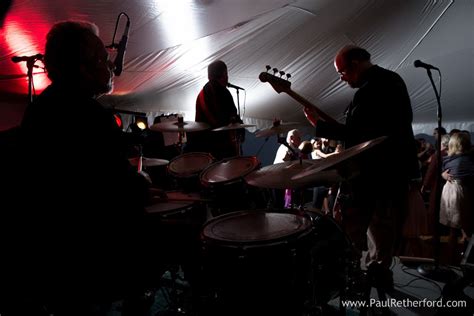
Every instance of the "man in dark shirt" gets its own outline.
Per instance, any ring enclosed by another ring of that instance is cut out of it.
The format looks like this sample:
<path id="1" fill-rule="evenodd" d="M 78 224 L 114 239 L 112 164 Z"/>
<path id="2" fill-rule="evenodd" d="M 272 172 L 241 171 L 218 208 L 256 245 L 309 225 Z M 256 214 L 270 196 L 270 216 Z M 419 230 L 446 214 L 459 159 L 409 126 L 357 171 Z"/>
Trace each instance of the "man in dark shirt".
<path id="1" fill-rule="evenodd" d="M 345 141 L 346 148 L 383 136 L 388 137 L 384 142 L 358 156 L 360 175 L 350 180 L 348 184 L 351 197 L 350 206 L 344 213 L 343 224 L 356 249 L 360 251 L 367 249 L 367 235 L 369 239 L 369 271 L 373 273 L 375 285 L 389 289 L 393 287 L 393 277 L 389 269 L 396 242 L 399 237 L 402 218 L 402 213 L 406 208 L 409 181 L 417 176 L 418 168 L 415 142 L 412 129 L 412 112 L 410 100 L 405 83 L 399 75 L 371 63 L 369 53 L 364 49 L 350 45 L 341 49 L 335 57 L 334 65 L 342 80 L 348 83 L 351 88 L 358 88 L 346 112 L 346 124 L 331 123 L 320 120 L 313 109 L 305 108 L 305 113 L 308 119 L 316 128 L 317 136 Z"/>
<path id="2" fill-rule="evenodd" d="M 4 261 L 11 265 L 10 276 L 13 280 L 10 294 L 36 293 L 34 297 L 42 303 L 60 304 L 67 310 L 80 312 L 79 306 L 85 302 L 99 302 L 118 300 L 141 290 L 144 278 L 141 274 L 147 266 L 143 259 L 142 246 L 144 241 L 143 230 L 144 207 L 148 197 L 148 184 L 130 164 L 126 156 L 126 144 L 112 114 L 95 101 L 98 97 L 111 91 L 113 86 L 113 66 L 95 25 L 87 22 L 66 21 L 55 24 L 47 36 L 44 62 L 52 83 L 26 110 L 21 126 L 22 151 L 19 158 L 18 199 L 9 222 L 17 238 L 9 238 L 18 253 L 6 257 Z M 63 307 L 55 306 L 58 311 Z"/>
<path id="3" fill-rule="evenodd" d="M 218 60 L 211 63 L 208 67 L 208 81 L 199 94 L 196 101 L 196 108 L 195 121 L 209 124 L 211 129 L 222 127 L 234 123 L 243 123 L 238 114 L 231 94 L 227 88 L 228 80 L 228 71 L 227 66 L 222 60 Z M 210 152 L 215 158 L 220 159 L 239 155 L 240 151 L 238 139 L 242 140 L 244 129 L 238 130 L 216 131 L 207 131 L 190 133 L 188 136 L 189 145 L 187 150 Z"/>

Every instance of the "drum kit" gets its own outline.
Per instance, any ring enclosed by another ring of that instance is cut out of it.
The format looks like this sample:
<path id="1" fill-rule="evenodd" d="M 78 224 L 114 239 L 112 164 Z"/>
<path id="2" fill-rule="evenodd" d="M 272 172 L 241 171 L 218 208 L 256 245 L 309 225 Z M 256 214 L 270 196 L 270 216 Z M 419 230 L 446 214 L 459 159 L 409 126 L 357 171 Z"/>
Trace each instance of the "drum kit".
<path id="1" fill-rule="evenodd" d="M 323 305 L 347 289 L 353 249 L 350 241 L 337 222 L 330 217 L 317 212 L 309 212 L 302 208 L 279 210 L 265 208 L 266 204 L 256 205 L 248 202 L 253 199 L 255 191 L 273 189 L 291 189 L 296 190 L 337 183 L 349 179 L 358 173 L 350 165 L 354 157 L 384 141 L 383 136 L 347 149 L 325 159 L 292 161 L 261 167 L 256 156 L 238 156 L 216 161 L 210 153 L 194 152 L 183 153 L 169 161 L 163 159 L 139 157 L 130 159 L 130 163 L 139 168 L 162 167 L 166 166 L 167 172 L 177 183 L 177 190 L 169 191 L 164 190 L 154 196 L 146 211 L 148 216 L 159 217 L 165 225 L 186 224 L 191 221 L 193 230 L 196 226 L 200 230 L 190 235 L 199 237 L 200 250 L 197 258 L 189 259 L 200 266 L 196 269 L 201 275 L 197 279 L 203 280 L 196 290 L 201 297 L 206 297 L 211 311 L 209 315 L 297 315 L 308 314 L 308 310 Z M 149 128 L 153 131 L 186 133 L 210 129 L 206 123 L 180 121 L 176 122 L 157 123 Z M 298 127 L 297 123 L 279 123 L 256 133 L 256 137 L 278 136 Z M 233 123 L 211 131 L 223 131 L 234 130 L 255 126 L 247 124 Z"/>

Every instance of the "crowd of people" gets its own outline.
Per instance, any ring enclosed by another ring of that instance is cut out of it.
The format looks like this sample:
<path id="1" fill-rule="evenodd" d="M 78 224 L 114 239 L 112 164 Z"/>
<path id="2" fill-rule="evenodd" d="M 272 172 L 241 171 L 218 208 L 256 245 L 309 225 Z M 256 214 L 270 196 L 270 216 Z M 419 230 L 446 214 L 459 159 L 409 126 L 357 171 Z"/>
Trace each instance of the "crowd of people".
<path id="1" fill-rule="evenodd" d="M 474 222 L 472 211 L 474 207 L 472 196 L 474 185 L 474 150 L 472 146 L 470 131 L 454 129 L 448 132 L 443 128 L 432 131 L 435 141 L 440 137 L 440 150 L 431 150 L 431 155 L 427 158 L 423 153 L 427 149 L 422 144 L 427 142 L 423 139 L 418 139 L 420 145 L 418 151 L 419 163 L 422 171 L 422 181 L 421 192 L 428 205 L 428 218 L 432 219 L 439 218 L 439 222 L 445 229 L 440 232 L 449 234 L 450 261 L 455 264 L 459 259 L 458 243 L 466 245 L 474 232 L 473 228 Z M 428 232 L 433 234 L 435 228 L 433 223 Z"/>

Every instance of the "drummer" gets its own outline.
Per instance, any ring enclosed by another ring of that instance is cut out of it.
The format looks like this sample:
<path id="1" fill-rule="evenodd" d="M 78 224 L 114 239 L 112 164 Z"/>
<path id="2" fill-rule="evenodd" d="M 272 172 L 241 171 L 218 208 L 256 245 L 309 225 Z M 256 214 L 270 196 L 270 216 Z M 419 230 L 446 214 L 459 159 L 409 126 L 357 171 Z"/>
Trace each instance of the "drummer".
<path id="1" fill-rule="evenodd" d="M 243 123 L 237 112 L 231 93 L 227 88 L 228 82 L 228 69 L 226 64 L 222 60 L 217 60 L 208 65 L 208 81 L 199 94 L 196 101 L 196 108 L 195 121 L 209 124 L 212 129 L 222 127 L 234 123 Z M 245 129 L 238 130 L 216 131 L 208 131 L 189 133 L 186 151 L 195 151 L 208 152 L 219 160 L 228 157 L 238 156 L 240 152 L 238 141 L 236 145 L 237 138 L 243 139 Z"/>
<path id="2" fill-rule="evenodd" d="M 85 315 L 92 311 L 93 303 L 129 297 L 130 301 L 137 300 L 145 289 L 143 283 L 160 276 L 158 264 L 144 251 L 143 220 L 144 207 L 148 196 L 148 184 L 128 162 L 121 132 L 112 115 L 95 99 L 113 90 L 114 67 L 100 38 L 96 24 L 80 21 L 63 21 L 54 25 L 47 35 L 44 62 L 52 83 L 27 108 L 21 125 L 23 146 L 19 156 L 18 197 L 12 210 L 6 209 L 4 213 L 17 214 L 22 221 L 13 219 L 7 222 L 2 216 L 2 223 L 11 230 L 10 234 L 20 238 L 9 238 L 9 246 L 1 249 L 22 249 L 4 257 L 4 272 L 8 271 L 8 278 L 2 274 L 2 294 L 7 288 L 13 300 L 28 301 L 32 298 L 25 295 L 25 288 L 38 294 L 39 303 L 54 302 L 59 314 L 74 311 Z M 67 127 L 58 127 L 56 123 L 68 117 Z"/>

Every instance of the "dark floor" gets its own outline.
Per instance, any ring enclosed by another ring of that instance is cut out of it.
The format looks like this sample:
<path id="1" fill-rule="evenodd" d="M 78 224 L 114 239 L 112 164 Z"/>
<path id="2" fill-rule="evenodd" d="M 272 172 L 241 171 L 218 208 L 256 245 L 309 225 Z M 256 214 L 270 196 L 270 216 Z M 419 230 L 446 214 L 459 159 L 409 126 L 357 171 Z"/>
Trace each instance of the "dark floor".
<path id="1" fill-rule="evenodd" d="M 392 266 L 392 270 L 394 274 L 395 289 L 387 295 L 387 299 L 393 305 L 387 310 L 383 304 L 391 304 L 381 302 L 375 289 L 371 290 L 372 306 L 366 311 L 367 315 L 421 315 L 425 316 L 460 315 L 474 315 L 474 289 L 473 284 L 453 282 L 464 274 L 460 268 L 452 266 L 445 266 L 454 274 L 448 281 L 454 290 L 450 291 L 445 282 L 438 282 L 422 276 L 416 269 L 424 263 L 410 257 L 402 257 L 403 263 L 400 258 L 396 257 Z M 181 315 L 208 315 L 194 310 L 191 298 L 191 289 L 183 276 L 182 272 L 178 272 L 173 283 L 171 272 L 167 271 L 163 277 L 163 286 L 154 293 L 154 302 L 147 315 L 154 316 Z M 304 314 L 305 316 L 316 315 L 362 315 L 363 311 L 359 308 L 346 308 L 345 313 L 340 311 L 340 301 L 337 297 L 329 302 L 329 307 L 322 310 L 317 309 L 311 313 Z M 107 315 L 112 316 L 121 316 L 121 304 L 117 301 Z M 440 300 L 448 304 L 466 304 L 466 308 L 457 308 L 451 307 L 441 308 L 436 306 Z M 428 266 L 432 265 L 428 261 Z M 458 285 L 457 289 L 454 285 Z"/>

